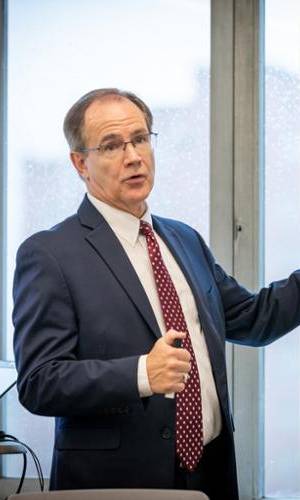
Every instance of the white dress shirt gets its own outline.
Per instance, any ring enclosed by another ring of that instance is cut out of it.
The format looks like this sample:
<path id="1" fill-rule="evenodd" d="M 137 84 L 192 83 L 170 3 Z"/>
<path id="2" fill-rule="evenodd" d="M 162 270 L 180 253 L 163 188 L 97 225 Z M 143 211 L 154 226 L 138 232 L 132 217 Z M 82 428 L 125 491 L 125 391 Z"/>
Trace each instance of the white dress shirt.
<path id="1" fill-rule="evenodd" d="M 195 355 L 200 378 L 202 403 L 204 441 L 205 445 L 220 434 L 221 428 L 221 417 L 220 408 L 205 339 L 200 323 L 194 298 L 190 288 L 180 268 L 163 240 L 155 233 L 163 259 L 177 291 L 189 332 Z M 106 204 L 88 193 L 87 197 L 108 223 L 123 247 L 139 278 L 151 305 L 162 335 L 166 334 L 166 330 L 147 247 L 146 238 L 139 232 L 140 224 L 140 219 L 131 214 Z M 141 397 L 152 395 L 147 373 L 146 364 L 147 355 L 141 355 L 139 359 L 137 379 L 139 391 Z M 153 226 L 149 208 L 141 218 Z"/>

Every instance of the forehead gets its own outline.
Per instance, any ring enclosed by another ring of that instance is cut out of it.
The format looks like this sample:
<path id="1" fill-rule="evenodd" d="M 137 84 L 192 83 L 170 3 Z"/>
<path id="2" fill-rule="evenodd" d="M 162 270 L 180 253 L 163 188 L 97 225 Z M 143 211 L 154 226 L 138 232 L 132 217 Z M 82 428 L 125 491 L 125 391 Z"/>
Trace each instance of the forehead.
<path id="1" fill-rule="evenodd" d="M 105 135 L 114 133 L 117 134 L 129 133 L 137 129 L 145 128 L 147 131 L 147 126 L 145 117 L 142 111 L 132 102 L 126 98 L 122 98 L 107 97 L 101 100 L 93 102 L 86 111 L 84 121 L 84 134 L 87 140 L 96 136 L 100 139 Z"/>

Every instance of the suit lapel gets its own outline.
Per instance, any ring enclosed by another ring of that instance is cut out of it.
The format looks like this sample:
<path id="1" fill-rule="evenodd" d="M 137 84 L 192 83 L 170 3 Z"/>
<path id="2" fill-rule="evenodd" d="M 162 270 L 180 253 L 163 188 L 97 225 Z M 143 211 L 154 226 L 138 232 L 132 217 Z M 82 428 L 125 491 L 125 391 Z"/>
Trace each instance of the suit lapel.
<path id="1" fill-rule="evenodd" d="M 135 305 L 156 337 L 161 337 L 161 333 L 153 311 L 148 298 L 142 285 L 127 255 L 115 234 L 102 216 L 90 202 L 86 197 L 78 210 L 78 214 L 81 224 L 88 228 L 93 229 L 87 234 L 86 239 L 94 248 L 109 268 L 116 279 L 126 292 L 128 296 Z"/>
<path id="2" fill-rule="evenodd" d="M 153 217 L 153 225 L 155 230 L 164 241 L 169 248 L 172 254 L 182 271 L 196 298 L 200 303 L 207 291 L 203 280 L 201 281 L 197 279 L 195 265 L 191 260 L 188 253 L 185 248 L 184 243 L 172 228 L 163 224 L 155 217 Z M 200 268 L 202 263 L 197 261 L 198 268 Z M 204 276 L 203 272 L 201 276 Z"/>

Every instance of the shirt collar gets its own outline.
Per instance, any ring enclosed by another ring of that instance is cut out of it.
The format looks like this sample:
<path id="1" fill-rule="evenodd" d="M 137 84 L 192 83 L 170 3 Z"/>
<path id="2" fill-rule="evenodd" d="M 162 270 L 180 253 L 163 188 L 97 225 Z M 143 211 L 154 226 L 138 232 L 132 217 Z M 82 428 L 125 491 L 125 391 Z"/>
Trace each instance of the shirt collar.
<path id="1" fill-rule="evenodd" d="M 127 241 L 133 246 L 136 244 L 139 236 L 140 219 L 133 215 L 129 213 L 112 206 L 98 199 L 89 193 L 87 193 L 87 196 L 90 201 L 101 214 L 112 229 L 119 237 L 123 238 Z M 152 226 L 152 222 L 150 210 L 147 204 L 146 211 L 141 218 Z"/>

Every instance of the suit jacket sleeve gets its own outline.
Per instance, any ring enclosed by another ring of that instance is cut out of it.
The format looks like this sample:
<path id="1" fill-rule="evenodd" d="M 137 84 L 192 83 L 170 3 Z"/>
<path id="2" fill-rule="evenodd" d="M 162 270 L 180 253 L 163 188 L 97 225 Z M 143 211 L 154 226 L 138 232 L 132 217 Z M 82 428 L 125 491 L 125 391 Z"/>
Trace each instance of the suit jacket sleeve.
<path id="1" fill-rule="evenodd" d="M 215 296 L 216 302 L 216 309 L 221 309 L 217 305 L 219 299 L 223 310 L 226 332 L 226 339 L 235 343 L 252 346 L 265 346 L 294 329 L 300 324 L 300 271 L 296 270 L 286 279 L 274 282 L 267 287 L 262 288 L 258 293 L 252 293 L 238 284 L 236 280 L 225 272 L 215 261 L 210 251 L 202 240 L 204 250 L 217 287 L 218 292 Z"/>
<path id="2" fill-rule="evenodd" d="M 17 255 L 17 262 L 14 283 L 14 305 L 13 319 L 15 327 L 14 344 L 18 373 L 18 386 L 20 400 L 25 407 L 35 413 L 45 415 L 83 415 L 96 414 L 106 408 L 119 407 L 139 400 L 137 381 L 137 373 L 138 355 L 109 360 L 91 359 L 77 359 L 78 344 L 77 325 L 78 320 L 69 289 L 61 268 L 53 255 L 48 252 L 39 242 L 31 238 L 21 246 Z"/>

